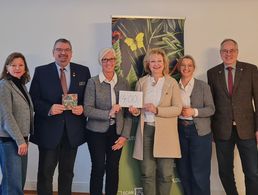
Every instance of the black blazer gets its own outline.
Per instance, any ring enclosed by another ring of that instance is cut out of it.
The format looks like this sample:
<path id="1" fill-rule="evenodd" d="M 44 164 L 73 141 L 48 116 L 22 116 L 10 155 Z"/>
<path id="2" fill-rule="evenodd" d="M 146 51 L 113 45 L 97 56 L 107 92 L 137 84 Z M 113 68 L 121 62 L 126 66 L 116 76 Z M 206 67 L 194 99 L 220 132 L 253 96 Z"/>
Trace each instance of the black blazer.
<path id="1" fill-rule="evenodd" d="M 248 139 L 255 138 L 255 131 L 258 130 L 258 116 L 257 112 L 258 108 L 258 74 L 257 67 L 254 65 L 242 62 L 237 61 L 236 68 L 232 98 L 229 96 L 225 79 L 224 64 L 220 64 L 215 67 L 207 71 L 208 83 L 210 86 L 214 101 L 216 111 L 212 118 L 212 128 L 215 138 L 223 140 L 227 140 L 230 138 L 232 130 L 232 123 L 233 119 L 236 122 L 238 135 L 242 139 Z"/>
<path id="2" fill-rule="evenodd" d="M 86 124 L 86 120 L 83 114 L 79 116 L 75 115 L 70 111 L 65 111 L 61 114 L 52 116 L 49 116 L 50 107 L 54 104 L 62 104 L 62 89 L 57 69 L 54 62 L 47 65 L 40 66 L 36 68 L 30 89 L 30 94 L 34 105 L 35 113 L 35 118 L 34 122 L 35 126 L 34 134 L 30 136 L 30 141 L 44 148 L 50 149 L 54 149 L 59 143 L 63 135 L 64 129 L 66 129 L 69 141 L 72 147 L 76 147 L 82 144 L 86 141 L 85 130 Z M 70 87 L 68 93 L 74 93 L 78 94 L 78 105 L 83 105 L 84 93 L 87 82 L 90 77 L 90 73 L 88 67 L 72 63 L 70 63 L 71 75 L 71 80 Z"/>

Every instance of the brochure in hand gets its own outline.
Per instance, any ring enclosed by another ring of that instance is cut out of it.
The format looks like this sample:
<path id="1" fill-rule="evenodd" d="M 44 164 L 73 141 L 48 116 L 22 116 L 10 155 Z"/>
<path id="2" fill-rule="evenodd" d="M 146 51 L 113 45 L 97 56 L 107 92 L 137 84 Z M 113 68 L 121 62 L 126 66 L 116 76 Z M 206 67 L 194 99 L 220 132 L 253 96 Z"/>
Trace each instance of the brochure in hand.
<path id="1" fill-rule="evenodd" d="M 70 110 L 74 107 L 77 106 L 78 102 L 78 95 L 76 94 L 65 94 L 63 95 L 62 96 L 62 104 L 65 106 L 66 110 Z"/>

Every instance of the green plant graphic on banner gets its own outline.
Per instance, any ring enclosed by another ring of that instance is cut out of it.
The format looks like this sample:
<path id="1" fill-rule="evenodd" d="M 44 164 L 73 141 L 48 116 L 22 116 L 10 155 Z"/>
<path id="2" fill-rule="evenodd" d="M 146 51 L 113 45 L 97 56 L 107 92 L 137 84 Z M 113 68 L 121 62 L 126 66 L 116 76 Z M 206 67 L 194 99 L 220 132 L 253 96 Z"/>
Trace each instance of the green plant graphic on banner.
<path id="1" fill-rule="evenodd" d="M 143 59 L 146 52 L 149 48 L 160 48 L 164 49 L 169 59 L 170 75 L 178 80 L 179 78 L 179 74 L 176 67 L 178 59 L 184 55 L 184 23 L 185 19 L 154 18 L 151 17 L 147 18 L 127 17 L 112 17 L 112 44 L 116 52 L 117 60 L 116 68 L 115 69 L 117 74 L 125 77 L 133 90 L 139 77 L 141 77 L 145 74 L 143 66 Z M 138 161 L 132 158 L 136 128 L 138 121 L 134 118 L 131 136 L 127 144 L 123 149 L 122 156 L 120 162 L 119 188 L 118 195 L 143 195 L 140 180 L 140 173 Z M 176 174 L 175 167 L 171 167 L 174 171 L 173 182 L 171 194 L 176 195 L 182 195 L 181 188 L 179 184 L 179 180 Z"/>

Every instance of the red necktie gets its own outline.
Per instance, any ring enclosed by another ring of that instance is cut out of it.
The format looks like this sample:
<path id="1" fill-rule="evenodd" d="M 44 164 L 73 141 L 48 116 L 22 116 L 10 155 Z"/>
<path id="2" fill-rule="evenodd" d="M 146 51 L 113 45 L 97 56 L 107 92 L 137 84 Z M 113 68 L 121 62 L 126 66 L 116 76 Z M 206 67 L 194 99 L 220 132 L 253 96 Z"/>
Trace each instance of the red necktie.
<path id="1" fill-rule="evenodd" d="M 227 67 L 228 73 L 228 92 L 230 96 L 232 96 L 233 88 L 233 80 L 232 69 L 234 68 L 230 67 Z"/>
<path id="2" fill-rule="evenodd" d="M 61 84 L 63 91 L 64 94 L 67 94 L 68 91 L 67 86 L 66 78 L 65 74 L 64 70 L 65 72 L 65 68 L 60 68 L 60 78 Z"/>

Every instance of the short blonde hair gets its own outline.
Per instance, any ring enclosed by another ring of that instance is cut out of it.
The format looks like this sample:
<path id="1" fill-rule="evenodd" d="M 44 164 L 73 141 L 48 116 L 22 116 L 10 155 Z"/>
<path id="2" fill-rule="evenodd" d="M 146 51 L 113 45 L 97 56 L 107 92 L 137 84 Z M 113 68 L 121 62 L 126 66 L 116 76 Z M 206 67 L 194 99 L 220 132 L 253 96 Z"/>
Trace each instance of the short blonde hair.
<path id="1" fill-rule="evenodd" d="M 151 75 L 151 71 L 149 67 L 149 63 L 150 57 L 151 55 L 156 54 L 161 55 L 163 57 L 164 67 L 163 72 L 162 70 L 163 74 L 163 75 L 167 75 L 169 72 L 169 65 L 168 58 L 164 50 L 159 48 L 155 48 L 148 50 L 144 58 L 143 63 L 145 72 L 149 74 L 150 75 Z"/>

